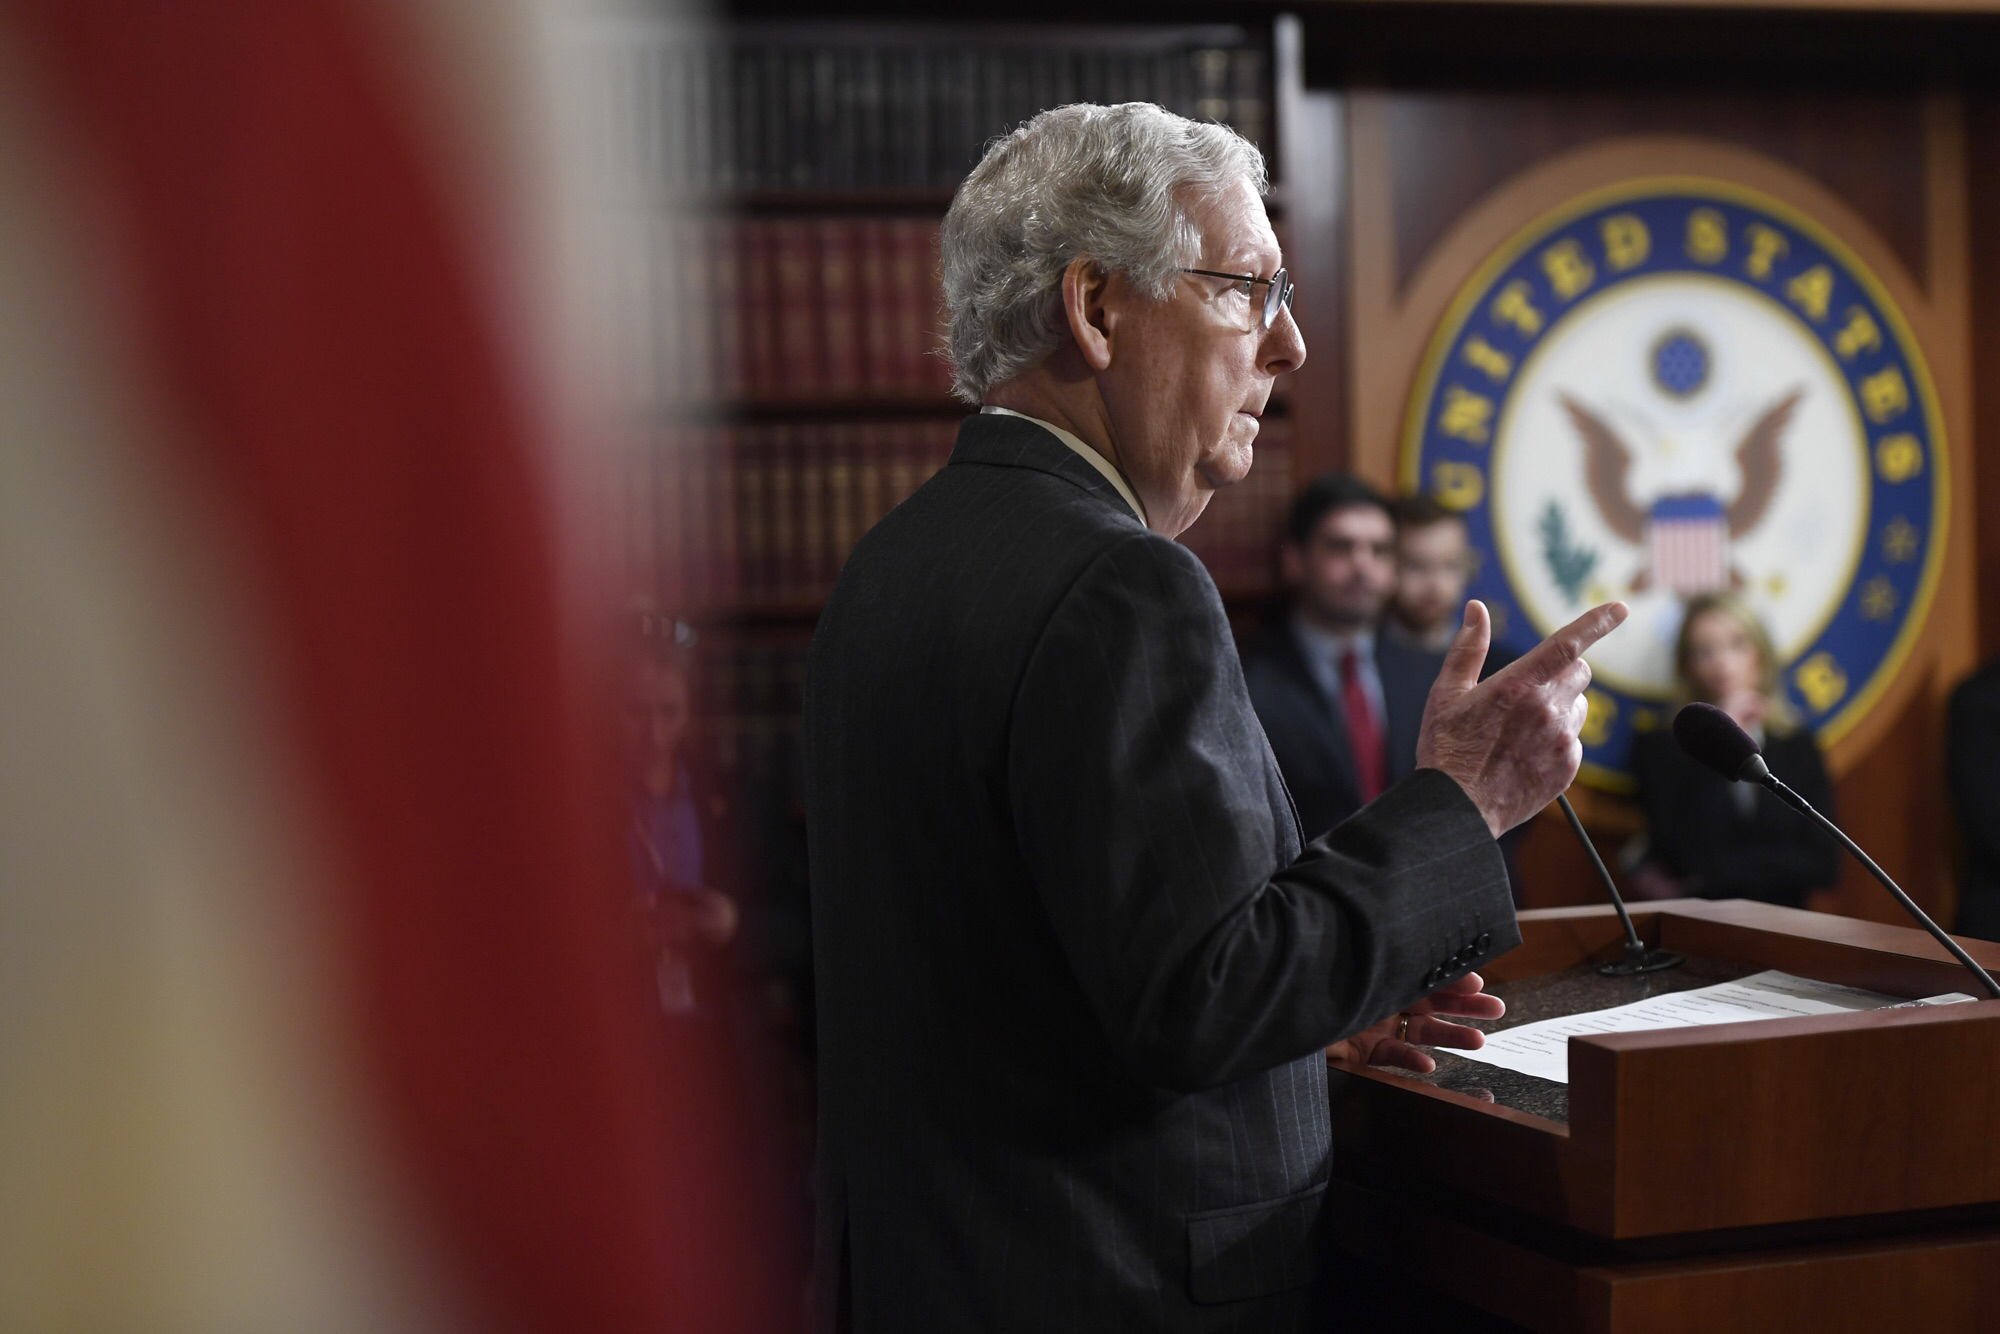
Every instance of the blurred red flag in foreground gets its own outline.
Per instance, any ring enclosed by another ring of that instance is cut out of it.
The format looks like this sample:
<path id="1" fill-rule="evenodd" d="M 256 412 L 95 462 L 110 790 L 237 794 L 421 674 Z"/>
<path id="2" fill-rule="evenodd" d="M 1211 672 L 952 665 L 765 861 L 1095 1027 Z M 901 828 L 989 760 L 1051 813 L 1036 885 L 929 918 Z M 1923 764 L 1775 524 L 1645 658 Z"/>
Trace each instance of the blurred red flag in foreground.
<path id="1" fill-rule="evenodd" d="M 621 906 L 584 678 L 568 627 L 548 445 L 501 295 L 483 287 L 481 241 L 409 90 L 457 76 L 423 64 L 435 52 L 361 0 L 183 0 L 171 5 L 26 0 L 0 28 L 0 362 L 0 851 L 0 1327 L 33 1328 L 662 1330 L 750 1328 L 783 1307 L 753 1257 L 702 1070 L 663 1052 Z"/>

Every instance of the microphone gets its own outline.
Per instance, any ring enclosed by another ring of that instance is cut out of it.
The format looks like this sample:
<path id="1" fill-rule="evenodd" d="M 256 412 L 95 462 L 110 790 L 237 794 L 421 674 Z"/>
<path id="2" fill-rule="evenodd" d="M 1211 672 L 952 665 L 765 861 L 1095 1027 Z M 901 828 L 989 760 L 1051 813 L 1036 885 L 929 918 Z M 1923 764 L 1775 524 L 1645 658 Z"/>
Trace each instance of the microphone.
<path id="1" fill-rule="evenodd" d="M 1989 997 L 2000 998 L 2000 985 L 1947 934 L 1858 846 L 1841 829 L 1770 772 L 1757 744 L 1727 712 L 1711 704 L 1695 702 L 1682 707 L 1671 726 L 1677 743 L 1691 757 L 1731 781 L 1749 781 L 1761 785 L 1830 834 L 1894 897 L 1901 907 L 1977 978 Z"/>
<path id="2" fill-rule="evenodd" d="M 1672 723 L 1673 737 L 1685 753 L 1730 781 L 1759 780 L 1759 769 L 1767 775 L 1758 744 L 1725 710 L 1707 703 L 1691 703 L 1677 712 Z"/>
<path id="3" fill-rule="evenodd" d="M 1640 939 L 1623 899 L 1595 847 L 1586 833 L 1566 794 L 1558 794 L 1557 801 L 1571 828 L 1586 852 L 1618 916 L 1625 935 L 1625 953 L 1622 959 L 1599 965 L 1596 971 L 1606 976 L 1631 976 L 1671 969 L 1684 963 L 1684 956 L 1667 950 L 1649 950 Z"/>

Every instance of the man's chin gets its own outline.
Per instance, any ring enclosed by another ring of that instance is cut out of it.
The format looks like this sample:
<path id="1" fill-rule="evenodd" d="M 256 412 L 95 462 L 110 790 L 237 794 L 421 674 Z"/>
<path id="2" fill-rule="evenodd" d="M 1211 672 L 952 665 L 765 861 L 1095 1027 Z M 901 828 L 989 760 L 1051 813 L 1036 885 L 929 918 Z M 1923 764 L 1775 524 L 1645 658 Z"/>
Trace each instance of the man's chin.
<path id="1" fill-rule="evenodd" d="M 1451 607 L 1402 608 L 1396 611 L 1397 620 L 1407 629 L 1416 634 L 1432 634 L 1447 621 L 1451 613 Z"/>
<path id="2" fill-rule="evenodd" d="M 1345 631 L 1362 629 L 1379 623 L 1384 610 L 1381 604 L 1332 603 L 1321 599 L 1313 605 L 1319 619 L 1325 624 Z"/>
<path id="3" fill-rule="evenodd" d="M 1200 476 L 1209 489 L 1218 489 L 1235 484 L 1246 477 L 1254 462 L 1254 419 L 1245 419 L 1253 422 L 1253 429 L 1248 437 L 1241 440 L 1227 440 L 1203 462 L 1199 470 Z"/>

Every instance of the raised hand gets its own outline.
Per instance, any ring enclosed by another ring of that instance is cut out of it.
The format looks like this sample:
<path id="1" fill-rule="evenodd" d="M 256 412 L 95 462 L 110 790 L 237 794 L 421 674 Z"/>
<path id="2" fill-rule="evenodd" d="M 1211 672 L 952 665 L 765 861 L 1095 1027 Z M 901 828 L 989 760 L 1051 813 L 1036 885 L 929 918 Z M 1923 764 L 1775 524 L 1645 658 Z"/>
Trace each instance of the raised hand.
<path id="1" fill-rule="evenodd" d="M 1490 641 L 1490 618 L 1483 603 L 1472 601 L 1428 699 L 1417 748 L 1417 766 L 1438 769 L 1452 777 L 1475 803 L 1495 837 L 1532 816 L 1572 783 L 1580 765 L 1582 750 L 1578 737 L 1588 710 L 1583 696 L 1592 676 L 1583 654 L 1629 615 L 1624 603 L 1612 602 L 1593 608 L 1483 683 L 1478 680 Z"/>

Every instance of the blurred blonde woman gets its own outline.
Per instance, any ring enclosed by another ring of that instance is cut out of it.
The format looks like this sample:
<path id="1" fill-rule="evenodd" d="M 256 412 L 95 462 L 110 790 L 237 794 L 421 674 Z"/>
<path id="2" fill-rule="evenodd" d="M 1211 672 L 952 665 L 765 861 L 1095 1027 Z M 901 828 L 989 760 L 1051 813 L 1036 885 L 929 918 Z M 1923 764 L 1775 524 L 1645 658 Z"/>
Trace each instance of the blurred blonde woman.
<path id="1" fill-rule="evenodd" d="M 1645 852 L 1631 878 L 1635 897 L 1743 898 L 1803 907 L 1810 891 L 1832 887 L 1839 873 L 1839 851 L 1834 843 L 1760 787 L 1729 782 L 1686 757 L 1665 727 L 1638 736 L 1634 765 L 1647 826 Z M 1733 595 L 1709 594 L 1690 599 L 1675 648 L 1676 673 L 1685 699 L 1722 707 L 1759 742 L 1772 772 L 1830 817 L 1834 814 L 1832 789 L 1819 747 L 1782 694 L 1777 678 L 1778 663 L 1766 630 L 1755 613 Z"/>

